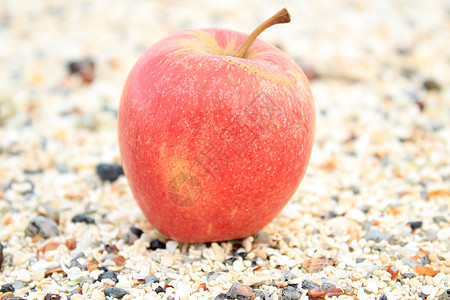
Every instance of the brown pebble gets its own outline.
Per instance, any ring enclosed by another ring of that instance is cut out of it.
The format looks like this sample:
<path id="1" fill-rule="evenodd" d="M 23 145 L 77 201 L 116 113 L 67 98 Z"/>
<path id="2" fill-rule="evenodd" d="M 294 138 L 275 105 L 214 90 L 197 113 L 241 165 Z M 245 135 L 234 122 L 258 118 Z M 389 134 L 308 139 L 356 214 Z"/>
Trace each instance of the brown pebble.
<path id="1" fill-rule="evenodd" d="M 90 271 L 88 272 L 98 269 L 98 264 L 94 262 L 89 262 L 86 266 L 86 270 Z"/>
<path id="2" fill-rule="evenodd" d="M 323 291 L 319 288 L 314 288 L 310 290 L 309 289 L 308 293 L 311 297 L 315 299 L 316 298 L 323 298 L 327 295 L 328 291 Z"/>
<path id="3" fill-rule="evenodd" d="M 325 258 L 313 258 L 311 259 L 306 261 L 302 263 L 302 267 L 306 269 L 309 273 L 313 273 L 318 272 L 325 268 L 326 267 L 334 264 L 333 260 Z"/>
<path id="4" fill-rule="evenodd" d="M 392 269 L 390 265 L 389 265 L 386 270 L 386 272 L 388 272 L 391 276 L 391 280 L 395 280 L 397 279 L 399 274 L 399 270 L 395 271 Z"/>
<path id="5" fill-rule="evenodd" d="M 105 249 L 107 252 L 116 254 L 120 251 L 119 250 L 115 244 L 106 244 L 105 247 Z"/>
<path id="6" fill-rule="evenodd" d="M 428 79 L 423 82 L 423 86 L 426 90 L 433 91 L 440 91 L 441 89 L 441 87 L 439 83 L 432 79 Z"/>
<path id="7" fill-rule="evenodd" d="M 60 300 L 61 298 L 61 296 L 57 294 L 51 294 L 49 293 L 45 295 L 44 300 Z"/>
<path id="8" fill-rule="evenodd" d="M 244 296 L 253 299 L 256 297 L 254 293 L 252 288 L 246 285 L 240 285 L 238 289 L 238 295 Z"/>
<path id="9" fill-rule="evenodd" d="M 55 267 L 45 272 L 45 277 L 51 276 L 54 273 L 59 273 L 63 272 L 62 268 L 60 266 L 56 266 L 58 267 Z"/>
<path id="10" fill-rule="evenodd" d="M 82 59 L 84 60 L 75 61 L 68 63 L 68 67 L 70 74 L 76 75 L 80 76 L 83 82 L 86 83 L 91 83 L 94 79 L 95 77 L 94 72 L 95 68 L 95 64 L 93 60 L 89 59 Z"/>
<path id="11" fill-rule="evenodd" d="M 202 290 L 205 291 L 209 291 L 209 290 L 206 285 L 206 283 L 200 283 L 198 287 L 198 291 Z"/>
<path id="12" fill-rule="evenodd" d="M 3 246 L 0 242 L 0 271 L 2 270 L 3 256 Z"/>
<path id="13" fill-rule="evenodd" d="M 439 273 L 439 271 L 432 268 L 433 267 L 427 266 L 414 266 L 413 268 L 414 272 L 420 275 L 429 276 L 433 277 Z"/>
<path id="14" fill-rule="evenodd" d="M 344 294 L 342 289 L 340 288 L 338 288 L 331 286 L 329 288 L 328 286 L 327 292 L 327 296 L 330 298 L 334 296 L 339 297 L 339 296 Z"/>
<path id="15" fill-rule="evenodd" d="M 124 256 L 120 255 L 117 255 L 112 258 L 112 262 L 113 260 L 117 266 L 123 266 L 125 264 L 126 260 Z"/>
<path id="16" fill-rule="evenodd" d="M 68 239 L 70 240 L 66 240 L 65 244 L 69 250 L 73 250 L 76 249 L 77 243 L 77 241 L 73 239 Z"/>

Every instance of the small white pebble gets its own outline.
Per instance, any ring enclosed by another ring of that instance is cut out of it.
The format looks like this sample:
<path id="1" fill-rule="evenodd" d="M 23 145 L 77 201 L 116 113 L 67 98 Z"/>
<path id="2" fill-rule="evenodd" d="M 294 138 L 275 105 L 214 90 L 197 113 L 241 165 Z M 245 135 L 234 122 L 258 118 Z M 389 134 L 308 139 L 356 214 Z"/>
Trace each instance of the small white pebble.
<path id="1" fill-rule="evenodd" d="M 383 265 L 385 266 L 389 264 L 390 263 L 390 259 L 388 255 L 387 254 L 383 252 L 383 253 L 380 254 L 380 260 L 382 264 Z"/>
<path id="2" fill-rule="evenodd" d="M 335 268 L 336 269 L 332 270 L 333 274 L 337 277 L 343 279 L 349 278 L 348 277 L 349 275 L 347 271 Z"/>
<path id="3" fill-rule="evenodd" d="M 351 209 L 346 213 L 345 217 L 350 220 L 354 221 L 360 224 L 362 224 L 367 218 L 366 214 L 360 210 L 358 209 Z"/>
<path id="4" fill-rule="evenodd" d="M 38 282 L 45 278 L 45 272 L 43 270 L 39 270 L 35 272 L 34 272 L 32 276 L 32 280 Z"/>
<path id="5" fill-rule="evenodd" d="M 101 280 L 102 284 L 108 285 L 112 286 L 115 285 L 115 282 L 110 278 L 105 278 Z"/>
<path id="6" fill-rule="evenodd" d="M 252 236 L 248 236 L 250 237 L 245 238 L 242 243 L 242 245 L 244 248 L 246 252 L 250 252 L 252 248 L 252 243 L 254 240 L 254 238 Z"/>
<path id="7" fill-rule="evenodd" d="M 438 294 L 439 290 L 439 287 L 434 287 L 432 291 L 428 297 L 426 298 L 431 299 L 435 299 L 437 294 Z"/>
<path id="8" fill-rule="evenodd" d="M 211 246 L 214 251 L 215 257 L 215 261 L 222 261 L 226 258 L 225 257 L 224 249 L 221 247 L 216 243 L 212 243 L 212 245 Z"/>
<path id="9" fill-rule="evenodd" d="M 30 272 L 24 269 L 19 269 L 21 270 L 18 270 L 16 275 L 16 279 L 25 282 L 30 282 L 31 280 L 31 276 Z"/>
<path id="10" fill-rule="evenodd" d="M 374 294 L 378 293 L 378 291 L 377 282 L 373 280 L 369 280 L 371 281 L 368 281 L 366 286 L 366 290 Z"/>
<path id="11" fill-rule="evenodd" d="M 97 289 L 95 289 L 94 291 L 93 289 L 92 295 L 92 299 L 97 300 L 102 300 L 106 299 L 106 298 L 103 292 Z"/>
<path id="12" fill-rule="evenodd" d="M 289 260 L 290 260 L 288 256 L 282 255 L 278 256 L 274 256 L 269 259 L 275 263 L 275 265 L 279 265 L 284 266 L 288 264 Z"/>
<path id="13" fill-rule="evenodd" d="M 421 289 L 423 294 L 428 295 L 432 292 L 433 288 L 433 286 L 429 285 L 425 285 L 421 287 Z"/>
<path id="14" fill-rule="evenodd" d="M 356 272 L 352 272 L 349 276 L 350 279 L 353 280 L 359 280 L 363 278 L 363 277 L 360 273 Z"/>
<path id="15" fill-rule="evenodd" d="M 232 276 L 228 273 L 223 273 L 219 275 L 216 279 L 217 282 L 226 283 L 231 281 L 232 280 Z"/>
<path id="16" fill-rule="evenodd" d="M 419 250 L 416 243 L 414 242 L 410 242 L 402 248 L 400 249 L 399 250 L 400 254 L 402 251 L 404 255 L 406 257 L 411 257 L 417 255 L 417 253 Z"/>
<path id="17" fill-rule="evenodd" d="M 446 275 L 442 272 L 439 273 L 433 277 L 433 284 L 437 286 L 438 285 L 442 282 L 442 283 L 446 281 Z"/>
<path id="18" fill-rule="evenodd" d="M 161 260 L 161 264 L 164 266 L 169 267 L 173 265 L 174 264 L 174 260 L 173 256 L 169 253 L 165 253 L 162 257 Z"/>
<path id="19" fill-rule="evenodd" d="M 182 282 L 179 282 L 177 285 L 176 294 L 179 299 L 188 299 L 191 292 L 190 286 Z"/>
<path id="20" fill-rule="evenodd" d="M 171 240 L 166 243 L 166 249 L 167 249 L 169 253 L 174 254 L 174 253 L 177 248 L 179 244 L 178 242 L 174 241 Z"/>
<path id="21" fill-rule="evenodd" d="M 233 262 L 233 270 L 237 272 L 242 272 L 244 269 L 244 265 L 242 261 L 241 260 L 237 260 Z"/>
<path id="22" fill-rule="evenodd" d="M 77 280 L 84 276 L 84 272 L 78 267 L 73 267 L 69 269 L 68 268 L 67 276 L 69 280 Z"/>

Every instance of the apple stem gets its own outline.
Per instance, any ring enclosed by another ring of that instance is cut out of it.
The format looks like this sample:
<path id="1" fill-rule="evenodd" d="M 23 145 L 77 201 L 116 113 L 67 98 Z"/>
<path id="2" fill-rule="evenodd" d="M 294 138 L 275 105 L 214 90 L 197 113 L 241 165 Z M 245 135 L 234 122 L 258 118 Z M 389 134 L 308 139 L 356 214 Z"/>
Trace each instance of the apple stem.
<path id="1" fill-rule="evenodd" d="M 260 25 L 249 35 L 245 41 L 236 52 L 233 56 L 235 57 L 244 58 L 246 53 L 248 49 L 259 35 L 266 29 L 276 24 L 285 23 L 290 23 L 290 17 L 289 13 L 286 8 L 284 8 L 278 12 L 270 18 L 265 21 Z"/>

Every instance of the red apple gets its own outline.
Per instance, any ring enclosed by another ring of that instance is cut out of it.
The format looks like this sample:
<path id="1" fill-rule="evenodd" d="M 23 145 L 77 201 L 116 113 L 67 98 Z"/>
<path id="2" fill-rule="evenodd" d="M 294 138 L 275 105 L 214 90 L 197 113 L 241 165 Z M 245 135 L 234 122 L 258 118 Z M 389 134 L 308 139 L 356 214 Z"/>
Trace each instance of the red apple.
<path id="1" fill-rule="evenodd" d="M 313 97 L 305 75 L 295 62 L 279 49 L 255 37 L 271 24 L 290 21 L 286 10 L 282 10 L 255 30 L 250 36 L 234 31 L 216 28 L 188 30 L 174 34 L 158 42 L 147 50 L 132 69 L 125 84 L 119 107 L 118 124 L 119 146 L 125 174 L 134 197 L 145 215 L 155 228 L 170 238 L 183 242 L 205 242 L 242 238 L 257 232 L 275 218 L 293 195 L 305 174 L 313 144 L 315 125 L 315 111 Z"/>

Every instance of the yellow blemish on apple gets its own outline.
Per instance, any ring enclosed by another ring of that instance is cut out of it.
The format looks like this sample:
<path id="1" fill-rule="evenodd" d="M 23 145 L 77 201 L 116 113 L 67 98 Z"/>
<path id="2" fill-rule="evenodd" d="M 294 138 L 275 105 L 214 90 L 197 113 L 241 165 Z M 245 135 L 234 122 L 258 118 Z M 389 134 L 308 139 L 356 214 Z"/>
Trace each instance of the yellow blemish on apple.
<path id="1" fill-rule="evenodd" d="M 221 48 L 212 34 L 208 32 L 200 30 L 201 31 L 188 32 L 186 37 L 172 41 L 180 48 L 177 50 L 172 52 L 171 55 L 175 55 L 182 58 L 177 63 L 182 64 L 189 56 L 185 53 L 192 52 L 202 52 L 213 55 L 221 55 L 223 60 L 228 63 L 227 66 L 227 70 L 232 64 L 250 73 L 253 73 L 263 79 L 268 80 L 290 87 L 301 82 L 304 86 L 308 86 L 304 79 L 304 75 L 294 68 L 293 68 L 288 71 L 292 74 L 292 78 L 288 78 L 261 69 L 254 65 L 246 64 L 232 56 L 236 49 L 236 42 L 234 39 L 227 41 L 225 49 Z M 265 52 L 258 52 L 256 53 L 250 53 L 246 59 L 253 60 L 260 56 L 265 54 Z"/>
<path id="2" fill-rule="evenodd" d="M 176 205 L 182 207 L 188 207 L 194 205 L 199 200 L 202 193 L 201 182 L 193 173 L 191 169 L 192 165 L 189 161 L 177 155 L 169 154 L 166 148 L 166 143 L 163 143 L 160 148 L 160 153 L 161 161 L 164 162 L 164 166 L 160 169 L 164 170 L 163 179 L 167 185 L 167 192 L 169 200 Z"/>
<path id="3" fill-rule="evenodd" d="M 202 31 L 187 32 L 185 37 L 172 41 L 180 48 L 172 53 L 176 55 L 186 54 L 186 52 L 202 52 L 214 55 L 218 55 L 231 56 L 235 50 L 236 45 L 234 40 L 229 40 L 225 49 L 221 48 L 212 34 L 201 30 Z"/>
<path id="4" fill-rule="evenodd" d="M 253 65 L 245 64 L 239 60 L 234 57 L 228 56 L 224 56 L 223 59 L 228 63 L 236 66 L 243 69 L 249 73 L 253 73 L 263 79 L 267 80 L 290 87 L 298 83 L 298 78 L 301 78 L 301 74 L 291 69 L 292 74 L 292 78 L 288 78 L 284 76 L 280 76 L 260 69 Z"/>
<path id="5" fill-rule="evenodd" d="M 233 54 L 235 50 L 236 45 L 234 40 L 231 40 L 227 41 L 225 50 L 218 45 L 217 41 L 214 36 L 207 32 L 203 31 L 199 31 L 192 33 L 193 34 L 191 35 L 199 41 L 203 42 L 203 44 L 195 43 L 197 46 L 201 45 L 205 47 L 201 49 L 198 50 L 202 50 L 205 51 L 206 48 L 206 52 L 210 54 L 221 55 L 228 56 Z"/>
<path id="6" fill-rule="evenodd" d="M 233 219 L 235 216 L 238 210 L 237 208 L 234 208 L 231 213 L 231 218 Z"/>

